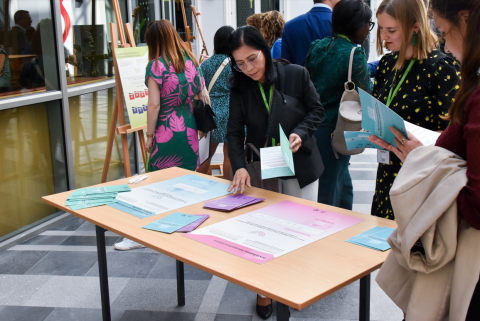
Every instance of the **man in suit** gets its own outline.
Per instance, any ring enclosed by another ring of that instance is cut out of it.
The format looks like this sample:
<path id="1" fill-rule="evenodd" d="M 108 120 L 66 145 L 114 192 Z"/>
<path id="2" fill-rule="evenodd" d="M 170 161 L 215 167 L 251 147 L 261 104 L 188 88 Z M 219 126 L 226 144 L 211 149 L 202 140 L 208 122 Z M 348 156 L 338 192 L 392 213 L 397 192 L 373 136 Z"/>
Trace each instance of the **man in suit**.
<path id="1" fill-rule="evenodd" d="M 302 65 L 306 57 L 310 44 L 315 40 L 324 38 L 328 36 L 332 36 L 331 25 L 333 7 L 341 0 L 314 0 L 314 6 L 310 11 L 291 20 L 285 24 L 282 37 L 282 42 L 281 57 L 289 61 L 294 64 Z"/>
<path id="2" fill-rule="evenodd" d="M 24 10 L 19 10 L 14 14 L 14 18 L 15 26 L 11 30 L 9 35 L 10 37 L 10 45 L 12 48 L 11 54 L 17 55 L 34 54 L 32 47 L 31 42 L 35 30 L 32 26 L 32 19 L 29 12 Z"/>

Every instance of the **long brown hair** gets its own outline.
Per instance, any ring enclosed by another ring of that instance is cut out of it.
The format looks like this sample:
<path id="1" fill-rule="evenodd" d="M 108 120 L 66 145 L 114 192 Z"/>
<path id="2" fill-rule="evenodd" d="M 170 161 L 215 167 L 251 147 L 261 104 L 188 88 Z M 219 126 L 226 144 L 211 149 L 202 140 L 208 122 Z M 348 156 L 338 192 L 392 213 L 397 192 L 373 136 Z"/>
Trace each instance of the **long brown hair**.
<path id="1" fill-rule="evenodd" d="M 167 63 L 171 62 L 177 73 L 183 72 L 185 69 L 185 60 L 184 55 L 186 54 L 195 64 L 198 68 L 198 61 L 190 50 L 180 37 L 171 22 L 167 20 L 157 20 L 159 21 L 154 21 L 149 24 L 145 35 L 145 39 L 148 46 L 149 54 L 149 61 L 155 60 L 155 68 L 157 68 L 158 60 L 161 55 Z"/>
<path id="2" fill-rule="evenodd" d="M 419 26 L 419 31 L 417 34 L 417 44 L 413 50 L 413 59 L 418 60 L 427 59 L 428 55 L 436 46 L 438 42 L 438 38 L 431 29 L 430 21 L 428 19 L 427 9 L 423 0 L 383 0 L 377 10 L 377 15 L 384 13 L 392 17 L 400 23 L 402 31 L 402 43 L 395 69 L 401 69 L 405 63 L 406 57 L 405 57 L 409 39 L 409 30 L 414 28 L 416 22 Z M 380 27 L 377 30 L 377 51 L 379 55 L 384 55 L 384 45 L 381 39 Z"/>
<path id="3" fill-rule="evenodd" d="M 276 11 L 270 11 L 262 15 L 261 31 L 262 35 L 265 39 L 270 47 L 272 47 L 276 40 L 282 37 L 283 29 L 284 29 L 285 21 L 283 17 L 280 12 L 275 10 Z"/>
<path id="4" fill-rule="evenodd" d="M 463 56 L 461 66 L 461 85 L 449 110 L 449 117 L 453 123 L 460 124 L 464 124 L 466 120 L 464 116 L 464 109 L 468 100 L 479 85 L 480 59 L 480 4 L 470 0 L 434 0 L 431 5 L 435 15 L 439 15 L 449 21 L 453 27 L 460 28 L 461 24 L 459 16 L 459 12 L 465 10 L 469 12 L 467 27 L 467 32 L 463 41 Z"/>

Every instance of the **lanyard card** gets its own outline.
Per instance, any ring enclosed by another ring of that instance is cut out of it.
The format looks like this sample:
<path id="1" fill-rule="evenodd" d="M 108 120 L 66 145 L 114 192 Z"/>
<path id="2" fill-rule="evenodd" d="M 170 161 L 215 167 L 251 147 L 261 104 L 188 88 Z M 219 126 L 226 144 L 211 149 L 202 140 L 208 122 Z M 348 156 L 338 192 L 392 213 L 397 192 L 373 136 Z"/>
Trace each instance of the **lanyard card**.
<path id="1" fill-rule="evenodd" d="M 390 165 L 390 151 L 386 150 L 377 150 L 377 159 L 378 163 L 384 164 L 386 165 Z"/>

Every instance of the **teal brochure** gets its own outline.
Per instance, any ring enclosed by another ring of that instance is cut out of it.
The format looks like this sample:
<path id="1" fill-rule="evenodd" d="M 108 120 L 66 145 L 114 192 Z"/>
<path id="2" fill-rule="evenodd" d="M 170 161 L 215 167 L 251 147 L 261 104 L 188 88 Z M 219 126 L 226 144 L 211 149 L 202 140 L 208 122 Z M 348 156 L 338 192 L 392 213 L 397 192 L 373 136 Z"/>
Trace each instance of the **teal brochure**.
<path id="1" fill-rule="evenodd" d="M 387 241 L 388 237 L 393 233 L 394 229 L 387 227 L 376 227 L 345 241 L 347 242 L 380 251 L 385 251 L 391 248 Z"/>
<path id="2" fill-rule="evenodd" d="M 87 199 L 81 200 L 77 199 L 71 200 L 67 200 L 65 204 L 67 206 L 71 206 L 84 204 L 89 203 L 102 203 L 117 202 L 116 198 L 115 197 L 111 198 L 112 197 L 108 198 L 103 198 Z"/>
<path id="3" fill-rule="evenodd" d="M 140 218 L 144 218 L 171 211 L 230 194 L 227 191 L 229 184 L 213 180 L 193 174 L 190 174 L 172 179 L 135 188 L 130 192 L 118 193 L 116 199 L 119 201 L 108 205 L 110 206 Z"/>
<path id="4" fill-rule="evenodd" d="M 115 202 L 117 202 L 117 200 L 112 200 L 110 201 L 93 202 L 87 201 L 82 201 L 74 205 L 67 205 L 73 210 L 79 210 L 81 209 L 93 207 L 106 205 L 111 204 Z"/>
<path id="5" fill-rule="evenodd" d="M 92 194 L 106 193 L 117 192 L 127 192 L 131 191 L 130 187 L 126 184 L 121 184 L 123 185 L 118 185 L 106 186 L 98 187 L 86 188 L 85 191 L 87 195 Z"/>
<path id="6" fill-rule="evenodd" d="M 404 120 L 397 114 L 385 105 L 371 95 L 359 88 L 359 91 L 362 109 L 362 128 L 368 132 L 382 139 L 391 145 L 396 146 L 394 139 L 395 135 L 391 132 L 390 127 L 394 127 L 402 133 L 408 139 Z"/>
<path id="7" fill-rule="evenodd" d="M 67 199 L 72 201 L 75 200 L 99 199 L 106 198 L 115 198 L 117 194 L 116 192 L 114 193 L 91 194 L 89 195 L 78 193 L 76 191 L 69 195 Z"/>
<path id="8" fill-rule="evenodd" d="M 274 146 L 260 149 L 261 169 L 262 179 L 277 178 L 277 177 L 294 176 L 295 174 L 293 156 L 292 150 L 290 148 L 290 143 L 280 124 L 279 126 L 280 136 L 280 146 Z"/>
<path id="9" fill-rule="evenodd" d="M 143 228 L 170 234 L 198 220 L 200 216 L 176 212 L 159 220 L 149 224 L 143 227 Z"/>
<path id="10" fill-rule="evenodd" d="M 368 142 L 368 138 L 373 135 L 372 134 L 367 132 L 345 131 L 344 134 L 346 142 L 347 148 L 348 150 L 352 150 L 362 148 L 384 149 L 381 147 L 369 141 Z"/>

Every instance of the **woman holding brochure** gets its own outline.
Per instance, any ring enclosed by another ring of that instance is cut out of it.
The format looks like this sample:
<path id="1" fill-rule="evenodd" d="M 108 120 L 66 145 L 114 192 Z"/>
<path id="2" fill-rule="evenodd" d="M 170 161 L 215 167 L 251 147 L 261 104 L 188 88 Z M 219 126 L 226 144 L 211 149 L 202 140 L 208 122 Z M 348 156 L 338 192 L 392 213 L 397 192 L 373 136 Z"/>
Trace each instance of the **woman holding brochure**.
<path id="1" fill-rule="evenodd" d="M 478 155 L 480 148 L 480 13 L 480 2 L 468 0 L 432 0 L 432 6 L 435 22 L 445 41 L 445 50 L 453 55 L 461 64 L 462 82 L 459 89 L 455 93 L 455 101 L 451 104 L 448 114 L 450 124 L 437 140 L 436 145 L 454 153 L 466 161 L 466 174 L 468 181 L 467 185 L 461 190 L 456 199 L 458 215 L 476 230 L 480 230 L 480 159 Z M 391 131 L 396 135 L 396 147 L 388 144 L 377 137 L 372 136 L 369 140 L 393 152 L 401 162 L 408 161 L 411 152 L 423 144 L 409 132 L 409 140 L 392 127 Z M 480 283 L 477 282 L 475 289 L 469 288 L 468 296 L 473 289 L 473 294 L 469 303 L 466 313 L 466 321 L 480 320 Z M 470 270 L 478 281 L 478 271 Z M 473 268 L 476 262 L 471 262 Z"/>
<path id="2" fill-rule="evenodd" d="M 323 170 L 321 157 L 313 135 L 322 121 L 324 113 L 319 97 L 306 69 L 297 65 L 292 65 L 284 61 L 272 61 L 269 46 L 258 30 L 250 26 L 244 26 L 235 30 L 229 40 L 229 53 L 232 69 L 230 101 L 230 114 L 227 126 L 228 151 L 235 177 L 228 191 L 243 193 L 246 186 L 250 187 L 250 177 L 246 169 L 244 152 L 245 134 L 245 125 L 247 129 L 246 144 L 251 143 L 258 149 L 274 146 L 280 140 L 273 138 L 281 135 L 278 124 L 270 126 L 273 119 L 281 118 L 283 112 L 295 102 L 302 110 L 295 111 L 302 119 L 286 133 L 289 147 L 293 153 L 295 176 L 278 179 L 280 189 L 283 193 L 313 201 L 317 201 L 318 180 Z M 272 313 L 271 298 L 257 296 L 257 313 L 266 320 Z"/>
<path id="3" fill-rule="evenodd" d="M 460 64 L 437 49 L 438 39 L 431 29 L 426 7 L 423 0 L 384 0 L 377 9 L 378 32 L 377 37 L 377 51 L 382 56 L 384 47 L 393 52 L 384 55 L 379 64 L 374 84 L 373 96 L 386 105 L 406 121 L 433 131 L 442 131 L 448 126 L 448 121 L 442 120 L 441 116 L 448 116 L 448 111 L 458 87 L 460 71 Z M 376 188 L 371 211 L 372 215 L 394 220 L 395 218 L 389 196 L 390 189 L 402 165 L 402 161 L 394 157 L 390 157 L 389 164 L 379 164 L 376 182 Z"/>
<path id="4" fill-rule="evenodd" d="M 364 43 L 375 23 L 371 22 L 372 12 L 368 5 L 362 0 L 342 0 L 334 7 L 332 15 L 332 30 L 335 37 L 329 37 L 314 41 L 310 46 L 305 65 L 318 92 L 325 108 L 325 116 L 324 120 L 315 134 L 325 167 L 325 170 L 319 180 L 318 202 L 351 210 L 353 206 L 353 189 L 352 180 L 348 168 L 350 160 L 350 156 L 338 154 L 338 159 L 334 153 L 331 141 L 337 122 L 340 103 L 348 78 L 350 56 L 353 48 L 357 47 L 352 67 L 352 81 L 356 88 L 360 88 L 369 93 L 373 90 L 366 56 L 363 48 L 357 46 Z"/>
<path id="5" fill-rule="evenodd" d="M 149 51 L 149 57 L 150 61 L 146 68 L 145 83 L 149 91 L 147 110 L 147 139 L 146 146 L 151 152 L 148 164 L 150 171 L 154 171 L 174 167 L 179 167 L 194 171 L 199 167 L 199 148 L 197 127 L 191 102 L 198 93 L 203 92 L 198 97 L 210 104 L 210 100 L 198 62 L 193 54 L 181 39 L 171 22 L 167 20 L 160 20 L 149 23 L 145 36 Z M 145 246 L 128 239 L 114 245 L 117 250 L 128 250 Z"/>

